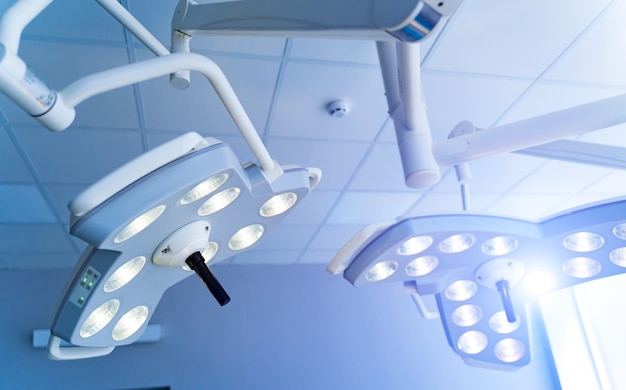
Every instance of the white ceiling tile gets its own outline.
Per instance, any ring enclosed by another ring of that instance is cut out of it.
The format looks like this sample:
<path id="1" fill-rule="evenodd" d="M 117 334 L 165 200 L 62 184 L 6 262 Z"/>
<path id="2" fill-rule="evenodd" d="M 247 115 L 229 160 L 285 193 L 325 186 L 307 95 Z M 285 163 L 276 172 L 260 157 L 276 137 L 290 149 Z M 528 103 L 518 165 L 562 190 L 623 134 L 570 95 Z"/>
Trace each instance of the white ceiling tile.
<path id="1" fill-rule="evenodd" d="M 71 268 L 75 265 L 77 258 L 75 252 L 57 253 L 30 253 L 8 254 L 0 254 L 0 265 L 5 269 L 35 270 L 50 269 L 66 269 Z"/>
<path id="2" fill-rule="evenodd" d="M 335 64 L 322 65 L 317 63 L 288 62 L 278 95 L 271 125 L 271 136 L 282 136 L 344 140 L 373 140 L 385 122 L 387 109 L 382 86 L 382 77 L 378 68 Z M 344 100 L 348 104 L 349 112 L 341 118 L 332 117 L 327 110 L 327 104 L 337 100 Z"/>
<path id="3" fill-rule="evenodd" d="M 577 138 L 578 140 L 588 142 L 607 145 L 622 147 L 626 148 L 626 124 L 622 124 L 620 125 L 614 126 L 600 130 L 595 131 L 584 134 Z"/>
<path id="4" fill-rule="evenodd" d="M 325 224 L 318 231 L 309 245 L 308 250 L 328 250 L 337 251 L 353 236 L 365 226 L 360 224 L 356 225 L 339 225 Z"/>
<path id="5" fill-rule="evenodd" d="M 408 187 L 405 183 L 403 170 L 397 145 L 393 144 L 382 144 L 376 143 L 372 148 L 353 176 L 348 187 L 351 190 L 371 190 L 400 191 L 413 192 L 417 198 L 419 194 L 418 190 Z"/>
<path id="6" fill-rule="evenodd" d="M 35 185 L 12 185 L 0 184 L 0 224 L 13 223 L 55 223 L 57 220 L 40 191 Z"/>
<path id="7" fill-rule="evenodd" d="M 429 122 L 435 142 L 445 140 L 457 124 L 462 121 L 470 121 L 478 128 L 489 128 L 503 111 L 507 109 L 530 85 L 530 81 L 491 77 L 462 75 L 425 71 L 423 77 L 424 92 Z"/>
<path id="8" fill-rule="evenodd" d="M 591 86 L 583 84 L 571 84 L 559 82 L 545 82 L 541 81 L 534 84 L 515 104 L 511 109 L 505 112 L 498 122 L 501 124 L 520 120 L 572 107 L 625 93 L 626 91 L 623 87 L 605 87 Z"/>
<path id="9" fill-rule="evenodd" d="M 141 137 L 138 131 L 100 130 L 85 130 L 73 128 L 64 132 L 54 133 L 41 128 L 17 127 L 16 134 L 43 182 L 58 184 L 91 184 L 144 152 Z"/>
<path id="10" fill-rule="evenodd" d="M 80 40 L 111 41 L 125 43 L 123 28 L 110 14 L 95 1 L 55 0 L 40 13 L 24 30 L 25 34 L 51 38 L 62 38 Z"/>
<path id="11" fill-rule="evenodd" d="M 607 168 L 570 163 L 559 161 L 550 161 L 539 168 L 530 176 L 518 183 L 511 191 L 518 193 L 569 194 L 576 193 L 583 190 L 612 171 Z"/>
<path id="12" fill-rule="evenodd" d="M 348 182 L 361 161 L 369 146 L 365 143 L 347 142 L 327 142 L 311 140 L 299 140 L 275 138 L 270 138 L 266 145 L 276 161 L 283 165 L 288 164 L 293 164 L 306 167 L 314 167 L 322 170 L 322 177 L 316 189 L 333 190 L 342 189 Z"/>
<path id="13" fill-rule="evenodd" d="M 626 1 L 613 1 L 609 7 L 609 11 L 599 17 L 595 24 L 559 58 L 551 68 L 545 73 L 544 78 L 549 79 L 582 82 L 597 84 L 626 86 L 626 39 L 626 25 L 623 18 L 626 13 Z"/>
<path id="14" fill-rule="evenodd" d="M 359 224 L 363 225 L 392 220 L 401 215 L 405 214 L 419 198 L 420 194 L 404 193 L 380 192 L 357 192 L 351 191 L 343 194 L 328 219 L 328 223 L 333 224 Z"/>
<path id="15" fill-rule="evenodd" d="M 518 2 L 495 2 L 487 0 L 466 0 L 457 11 L 444 32 L 444 37 L 435 48 L 427 63 L 427 68 L 467 73 L 474 73 L 532 78 L 541 74 L 579 34 L 602 10 L 610 0 L 590 2 L 581 0 L 561 0 L 548 2 L 537 0 Z"/>
<path id="16" fill-rule="evenodd" d="M 16 148 L 12 140 L 7 133 L 4 127 L 0 129 L 0 182 L 22 182 L 32 182 L 33 178 L 21 155 Z"/>
<path id="17" fill-rule="evenodd" d="M 531 174 L 546 161 L 542 159 L 513 153 L 506 153 L 489 157 L 485 157 L 473 160 L 468 163 L 472 177 L 470 184 L 471 190 L 477 192 L 487 192 L 502 193 L 510 189 L 520 181 Z M 450 175 L 455 178 L 457 175 Z"/>
<path id="18" fill-rule="evenodd" d="M 419 201 L 407 214 L 410 215 L 416 214 L 421 215 L 421 214 L 454 213 L 463 211 L 463 201 L 460 189 L 458 192 L 448 193 L 434 192 L 430 192 L 422 197 Z M 482 212 L 485 210 L 500 197 L 500 194 L 494 193 L 475 193 L 470 190 L 468 201 L 469 209 L 466 211 L 473 212 Z"/>
<path id="19" fill-rule="evenodd" d="M 585 192 L 591 194 L 602 194 L 605 196 L 619 196 L 626 195 L 626 170 L 614 170 L 585 188 Z"/>
<path id="20" fill-rule="evenodd" d="M 576 194 L 572 196 L 566 200 L 560 203 L 554 208 L 549 212 L 552 214 L 560 213 L 571 209 L 583 207 L 592 204 L 606 201 L 613 198 L 604 194 L 600 194 L 586 193 L 584 194 Z M 625 193 L 624 191 L 619 195 L 624 195 Z"/>
<path id="21" fill-rule="evenodd" d="M 346 62 L 351 63 L 360 63 L 378 65 L 378 57 L 375 42 L 367 40 L 324 39 L 302 38 L 293 39 L 289 56 L 291 58 L 312 59 L 316 60 Z"/>
<path id="22" fill-rule="evenodd" d="M 64 222 L 69 222 L 70 213 L 68 207 L 70 201 L 88 187 L 85 185 L 70 185 L 48 184 L 46 188 L 55 208 L 57 215 L 62 216 Z"/>
<path id="23" fill-rule="evenodd" d="M 317 225 L 294 225 L 280 224 L 270 231 L 266 232 L 267 236 L 262 238 L 254 247 L 255 250 L 266 251 L 279 251 L 283 250 L 287 251 L 291 250 L 298 251 L 305 247 L 317 229 Z"/>
<path id="24" fill-rule="evenodd" d="M 148 129 L 173 130 L 182 132 L 195 131 L 218 136 L 239 134 L 238 129 L 211 85 L 203 74 L 193 72 L 191 76 L 191 84 L 188 89 L 178 90 L 170 86 L 168 76 L 145 82 L 140 85 L 142 95 L 146 126 Z M 279 60 L 255 59 L 218 56 L 212 58 L 221 68 L 251 121 L 259 133 L 263 134 L 267 121 L 280 65 Z M 142 52 L 142 57 L 146 59 L 147 53 Z"/>
<path id="25" fill-rule="evenodd" d="M 54 224 L 0 224 L 0 245 L 3 249 L 3 254 L 8 254 L 24 252 L 27 253 L 39 253 L 43 254 L 52 253 L 74 253 L 75 250 L 71 242 L 62 225 Z"/>
<path id="26" fill-rule="evenodd" d="M 553 210 L 558 209 L 559 205 L 567 201 L 570 195 L 566 194 L 541 194 L 532 193 L 528 194 L 508 194 L 502 197 L 486 209 L 487 212 L 507 217 L 513 217 L 528 220 L 537 220 L 545 218 L 552 214 Z"/>

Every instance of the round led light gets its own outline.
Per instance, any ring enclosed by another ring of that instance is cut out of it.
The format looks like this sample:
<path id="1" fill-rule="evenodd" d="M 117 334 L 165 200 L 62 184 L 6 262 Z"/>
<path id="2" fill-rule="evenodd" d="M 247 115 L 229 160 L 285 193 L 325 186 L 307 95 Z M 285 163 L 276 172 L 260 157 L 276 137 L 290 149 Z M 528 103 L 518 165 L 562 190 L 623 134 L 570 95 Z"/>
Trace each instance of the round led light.
<path id="1" fill-rule="evenodd" d="M 470 234 L 457 234 L 447 238 L 440 243 L 439 246 L 440 251 L 451 254 L 461 252 L 468 249 L 473 245 L 475 241 L 475 237 Z"/>
<path id="2" fill-rule="evenodd" d="M 626 247 L 620 247 L 610 252 L 609 257 L 611 262 L 618 266 L 622 267 L 626 267 Z"/>
<path id="3" fill-rule="evenodd" d="M 518 242 L 515 238 L 506 236 L 497 236 L 499 237 L 494 237 L 483 243 L 481 247 L 482 252 L 487 255 L 500 256 L 508 254 L 514 251 L 518 247 Z"/>
<path id="4" fill-rule="evenodd" d="M 626 223 L 622 223 L 614 227 L 612 231 L 615 236 L 616 237 L 623 240 L 626 240 Z"/>
<path id="5" fill-rule="evenodd" d="M 252 245 L 260 239 L 264 231 L 264 227 L 259 224 L 252 224 L 241 229 L 234 234 L 229 241 L 228 245 L 230 249 L 235 251 L 240 250 L 247 248 Z"/>
<path id="6" fill-rule="evenodd" d="M 149 311 L 146 306 L 137 306 L 122 316 L 115 326 L 112 333 L 112 338 L 116 341 L 121 341 L 126 339 L 139 330 L 146 320 L 148 316 Z"/>
<path id="7" fill-rule="evenodd" d="M 422 276 L 428 274 L 434 270 L 438 266 L 439 262 L 437 257 L 433 256 L 423 256 L 415 259 L 408 263 L 405 270 L 406 270 L 407 275 L 414 277 Z"/>
<path id="8" fill-rule="evenodd" d="M 398 262 L 391 260 L 379 262 L 374 265 L 370 267 L 365 276 L 366 280 L 373 282 L 379 281 L 387 278 L 394 274 L 398 266 Z"/>
<path id="9" fill-rule="evenodd" d="M 453 322 L 457 325 L 463 327 L 467 327 L 472 326 L 478 323 L 482 318 L 483 313 L 481 308 L 479 306 L 471 304 L 468 304 L 460 306 L 454 310 L 451 316 Z"/>
<path id="10" fill-rule="evenodd" d="M 455 301 L 464 301 L 471 298 L 477 292 L 478 286 L 473 281 L 467 280 L 459 280 L 452 283 L 446 288 L 444 293 L 446 297 L 450 300 Z"/>
<path id="11" fill-rule="evenodd" d="M 222 191 L 214 195 L 208 199 L 202 204 L 198 210 L 198 215 L 203 216 L 209 215 L 219 211 L 223 209 L 229 205 L 237 198 L 240 193 L 240 188 L 234 187 Z"/>
<path id="12" fill-rule="evenodd" d="M 220 187 L 221 185 L 225 183 L 228 178 L 228 174 L 224 173 L 212 176 L 197 185 L 189 191 L 181 198 L 180 203 L 182 205 L 186 205 L 194 202 L 202 198 L 211 193 Z"/>
<path id="13" fill-rule="evenodd" d="M 499 311 L 492 316 L 489 320 L 489 325 L 491 329 L 498 333 L 503 334 L 507 334 L 512 332 L 519 328 L 520 324 L 520 320 L 517 316 L 515 322 L 509 322 L 506 315 L 505 311 Z"/>
<path id="14" fill-rule="evenodd" d="M 537 294 L 541 294 L 553 290 L 557 286 L 558 282 L 557 276 L 552 273 L 544 271 L 536 271 L 530 273 L 525 276 L 523 283 L 524 287 L 530 292 Z"/>
<path id="15" fill-rule="evenodd" d="M 484 333 L 477 331 L 469 331 L 462 334 L 459 338 L 457 344 L 458 349 L 463 352 L 467 354 L 475 354 L 479 353 L 485 349 L 487 345 L 488 341 L 487 337 Z"/>
<path id="16" fill-rule="evenodd" d="M 207 263 L 214 257 L 217 252 L 218 248 L 218 244 L 216 242 L 210 241 L 212 242 L 209 242 L 206 249 L 202 253 L 202 257 L 204 258 L 205 262 L 206 263 Z M 186 271 L 191 271 L 191 269 L 185 262 L 182 266 L 182 268 Z"/>
<path id="17" fill-rule="evenodd" d="M 398 247 L 397 252 L 400 255 L 404 255 L 408 256 L 411 255 L 415 255 L 425 250 L 431 246 L 433 239 L 431 236 L 423 235 L 425 236 L 418 236 L 412 237 L 405 241 Z"/>
<path id="18" fill-rule="evenodd" d="M 79 331 L 80 337 L 85 338 L 91 337 L 100 331 L 110 322 L 117 312 L 119 308 L 120 303 L 117 299 L 112 299 L 102 304 L 89 315 L 82 325 Z"/>
<path id="19" fill-rule="evenodd" d="M 524 344 L 520 341 L 516 339 L 511 338 L 507 338 L 499 341 L 494 347 L 494 353 L 497 358 L 502 361 L 508 363 L 512 363 L 517 361 L 524 356 L 525 352 Z"/>
<path id="20" fill-rule="evenodd" d="M 297 195 L 292 192 L 288 192 L 276 195 L 271 198 L 262 205 L 260 209 L 260 214 L 264 217 L 272 217 L 283 213 L 291 208 L 295 203 L 297 199 Z"/>
<path id="21" fill-rule="evenodd" d="M 578 257 L 570 259 L 563 264 L 563 271 L 568 275 L 577 278 L 588 278 L 594 276 L 600 272 L 601 268 L 601 264 L 597 261 L 591 258 L 585 257 Z"/>
<path id="22" fill-rule="evenodd" d="M 563 244 L 566 249 L 577 252 L 589 252 L 600 248 L 604 243 L 604 239 L 599 235 L 594 233 L 586 232 L 577 232 L 569 235 L 563 240 Z"/>
<path id="23" fill-rule="evenodd" d="M 107 280 L 104 285 L 104 291 L 108 293 L 108 292 L 112 292 L 122 287 L 132 280 L 141 270 L 146 262 L 146 258 L 143 256 L 138 256 L 128 261 L 118 268 Z"/>
<path id="24" fill-rule="evenodd" d="M 125 241 L 129 239 L 137 234 L 143 230 L 155 221 L 162 214 L 165 209 L 165 205 L 159 205 L 149 210 L 135 219 L 124 228 L 114 239 L 114 243 L 120 243 Z"/>

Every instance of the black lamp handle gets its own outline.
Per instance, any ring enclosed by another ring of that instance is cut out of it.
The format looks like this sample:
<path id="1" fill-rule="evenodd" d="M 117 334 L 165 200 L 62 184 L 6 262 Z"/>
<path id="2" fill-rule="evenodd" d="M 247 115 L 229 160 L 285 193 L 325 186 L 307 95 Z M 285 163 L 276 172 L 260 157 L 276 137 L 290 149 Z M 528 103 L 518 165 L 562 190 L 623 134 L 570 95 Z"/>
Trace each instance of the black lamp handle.
<path id="1" fill-rule="evenodd" d="M 219 304 L 223 306 L 230 301 L 230 297 L 206 264 L 205 260 L 200 252 L 195 252 L 186 259 L 185 263 L 200 277 Z"/>

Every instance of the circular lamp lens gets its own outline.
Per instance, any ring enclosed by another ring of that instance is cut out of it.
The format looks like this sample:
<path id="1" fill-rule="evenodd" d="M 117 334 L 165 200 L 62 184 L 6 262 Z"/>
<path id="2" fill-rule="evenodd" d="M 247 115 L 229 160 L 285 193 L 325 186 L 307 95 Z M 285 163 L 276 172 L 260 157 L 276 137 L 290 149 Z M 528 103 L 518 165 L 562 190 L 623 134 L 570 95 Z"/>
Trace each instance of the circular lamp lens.
<path id="1" fill-rule="evenodd" d="M 110 322 L 117 312 L 119 308 L 120 302 L 115 298 L 104 303 L 94 310 L 87 318 L 82 325 L 79 331 L 80 337 L 85 338 L 91 337 L 100 331 Z"/>
<path id="2" fill-rule="evenodd" d="M 520 320 L 517 316 L 515 322 L 509 322 L 506 315 L 505 311 L 499 311 L 492 316 L 489 320 L 489 325 L 491 329 L 498 333 L 503 334 L 507 334 L 512 332 L 519 328 L 520 324 Z"/>
<path id="3" fill-rule="evenodd" d="M 129 239 L 137 234 L 143 230 L 155 221 L 162 214 L 165 209 L 165 205 L 159 205 L 149 210 L 135 219 L 124 228 L 114 239 L 114 243 L 120 243 L 125 241 Z"/>
<path id="4" fill-rule="evenodd" d="M 197 185 L 188 192 L 181 198 L 180 203 L 182 205 L 190 204 L 202 198 L 211 193 L 217 189 L 223 184 L 224 184 L 230 175 L 223 173 L 216 175 L 212 176 Z"/>
<path id="5" fill-rule="evenodd" d="M 438 258 L 434 256 L 423 256 L 415 259 L 408 263 L 406 267 L 406 271 L 407 275 L 414 277 L 422 276 L 428 274 L 434 270 L 438 265 Z"/>
<path id="6" fill-rule="evenodd" d="M 478 323 L 482 318 L 483 313 L 481 308 L 479 306 L 471 304 L 467 304 L 461 306 L 454 310 L 451 316 L 453 322 L 457 325 L 463 327 L 467 327 L 472 326 Z"/>
<path id="7" fill-rule="evenodd" d="M 457 234 L 447 238 L 439 244 L 439 248 L 441 252 L 451 254 L 458 253 L 464 251 L 468 249 L 473 245 L 475 241 L 475 237 L 470 234 Z"/>
<path id="8" fill-rule="evenodd" d="M 542 294 L 552 290 L 557 286 L 558 282 L 557 276 L 552 273 L 543 271 L 536 271 L 528 274 L 525 278 L 523 283 L 525 288 L 530 292 L 537 294 Z"/>
<path id="9" fill-rule="evenodd" d="M 217 252 L 218 248 L 218 244 L 216 242 L 210 241 L 212 242 L 209 242 L 206 249 L 202 253 L 202 257 L 204 258 L 205 262 L 206 263 L 207 263 L 214 257 Z M 191 271 L 191 270 L 187 264 L 183 262 L 182 268 L 186 271 Z"/>
<path id="10" fill-rule="evenodd" d="M 291 208 L 295 203 L 297 199 L 297 195 L 292 192 L 288 192 L 276 195 L 271 198 L 262 205 L 260 209 L 260 214 L 264 217 L 272 217 L 283 213 Z"/>
<path id="11" fill-rule="evenodd" d="M 462 334 L 459 338 L 457 344 L 458 349 L 463 352 L 467 354 L 475 354 L 479 353 L 484 350 L 487 345 L 488 341 L 487 337 L 484 333 L 477 331 L 469 331 Z"/>
<path id="12" fill-rule="evenodd" d="M 467 280 L 458 280 L 449 285 L 446 289 L 444 293 L 446 297 L 450 300 L 455 301 L 464 301 L 471 298 L 477 292 L 478 286 L 473 281 Z"/>
<path id="13" fill-rule="evenodd" d="M 626 223 L 623 223 L 618 225 L 613 228 L 613 233 L 615 236 L 616 237 L 623 240 L 626 240 Z"/>
<path id="14" fill-rule="evenodd" d="M 398 247 L 397 252 L 400 255 L 404 255 L 408 256 L 417 254 L 425 250 L 430 247 L 434 239 L 430 236 L 424 235 L 426 236 L 418 236 L 412 237 L 405 241 Z"/>
<path id="15" fill-rule="evenodd" d="M 115 326 L 112 333 L 112 338 L 116 341 L 121 341 L 126 339 L 139 330 L 146 320 L 149 312 L 148 308 L 145 306 L 137 306 L 122 316 Z"/>
<path id="16" fill-rule="evenodd" d="M 494 347 L 494 353 L 497 358 L 502 361 L 508 363 L 512 363 L 517 361 L 524 356 L 525 352 L 524 344 L 520 341 L 512 338 L 508 338 L 499 341 Z"/>
<path id="17" fill-rule="evenodd" d="M 146 262 L 146 258 L 143 256 L 138 256 L 128 261 L 118 268 L 107 280 L 104 285 L 104 291 L 108 293 L 108 292 L 112 292 L 122 287 L 132 280 L 141 270 Z"/>
<path id="18" fill-rule="evenodd" d="M 601 268 L 601 264 L 597 261 L 591 258 L 585 257 L 577 257 L 566 261 L 563 265 L 563 271 L 568 275 L 577 278 L 588 278 L 594 276 L 600 272 Z"/>
<path id="19" fill-rule="evenodd" d="M 264 231 L 263 225 L 258 224 L 252 224 L 241 229 L 234 234 L 229 241 L 229 248 L 234 251 L 239 250 L 245 249 L 252 245 L 260 239 Z"/>
<path id="20" fill-rule="evenodd" d="M 610 252 L 609 257 L 611 262 L 618 266 L 622 267 L 626 267 L 626 247 L 620 247 Z"/>
<path id="21" fill-rule="evenodd" d="M 500 256 L 508 254 L 512 252 L 516 249 L 518 245 L 518 241 L 514 238 L 505 236 L 499 236 L 491 239 L 483 243 L 481 247 L 482 252 L 487 255 Z"/>
<path id="22" fill-rule="evenodd" d="M 240 193 L 240 188 L 234 187 L 222 191 L 214 195 L 207 200 L 202 204 L 198 210 L 198 215 L 203 216 L 209 215 L 219 211 L 223 209 L 229 205 L 237 198 Z"/>
<path id="23" fill-rule="evenodd" d="M 568 236 L 563 240 L 563 244 L 566 249 L 577 252 L 589 252 L 597 249 L 601 247 L 604 243 L 604 239 L 599 235 L 594 233 L 586 232 L 578 232 Z"/>
<path id="24" fill-rule="evenodd" d="M 371 267 L 370 267 L 365 276 L 366 280 L 373 282 L 383 280 L 393 275 L 398 267 L 398 263 L 392 260 L 388 260 L 377 263 Z"/>

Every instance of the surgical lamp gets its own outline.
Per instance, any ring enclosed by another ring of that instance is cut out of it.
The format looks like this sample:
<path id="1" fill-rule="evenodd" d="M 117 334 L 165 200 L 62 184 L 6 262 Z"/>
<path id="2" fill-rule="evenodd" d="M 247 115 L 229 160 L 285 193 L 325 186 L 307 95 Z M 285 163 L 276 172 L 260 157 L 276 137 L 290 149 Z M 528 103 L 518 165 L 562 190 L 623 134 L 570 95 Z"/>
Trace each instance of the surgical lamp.
<path id="1" fill-rule="evenodd" d="M 468 364 L 499 369 L 517 369 L 530 363 L 528 317 L 523 306 L 545 293 L 626 272 L 626 197 L 571 210 L 536 222 L 491 215 L 466 213 L 411 216 L 402 217 L 392 222 L 372 225 L 357 233 L 338 253 L 328 267 L 329 272 L 343 275 L 354 287 L 370 286 L 386 282 L 403 283 L 424 315 L 431 318 L 438 317 L 426 308 L 422 295 L 434 295 L 443 327 L 450 347 Z"/>
<path id="2" fill-rule="evenodd" d="M 49 358 L 61 360 L 85 358 L 106 355 L 117 346 L 130 344 L 141 336 L 165 290 L 195 272 L 201 278 L 220 305 L 227 304 L 231 298 L 208 267 L 247 250 L 265 237 L 319 181 L 321 173 L 318 169 L 279 165 L 268 152 L 225 76 L 214 62 L 200 55 L 189 53 L 170 54 L 115 0 L 98 0 L 102 5 L 162 55 L 156 58 L 123 66 L 83 77 L 57 93 L 32 73 L 18 55 L 19 39 L 23 28 L 49 4 L 52 0 L 20 1 L 10 7 L 0 20 L 0 89 L 25 110 L 51 130 L 62 131 L 73 123 L 76 106 L 89 97 L 121 87 L 177 72 L 198 71 L 208 79 L 238 127 L 259 163 L 240 164 L 233 151 L 219 140 L 188 133 L 153 149 L 126 164 L 94 184 L 76 197 L 70 204 L 70 233 L 88 243 L 65 287 L 53 318 L 48 348 Z M 74 346 L 61 346 L 62 339 Z"/>

